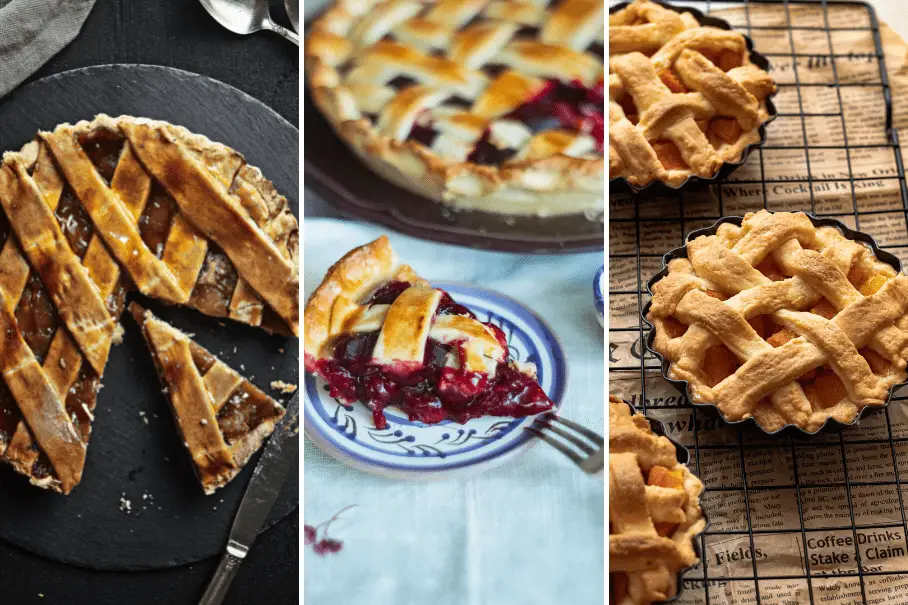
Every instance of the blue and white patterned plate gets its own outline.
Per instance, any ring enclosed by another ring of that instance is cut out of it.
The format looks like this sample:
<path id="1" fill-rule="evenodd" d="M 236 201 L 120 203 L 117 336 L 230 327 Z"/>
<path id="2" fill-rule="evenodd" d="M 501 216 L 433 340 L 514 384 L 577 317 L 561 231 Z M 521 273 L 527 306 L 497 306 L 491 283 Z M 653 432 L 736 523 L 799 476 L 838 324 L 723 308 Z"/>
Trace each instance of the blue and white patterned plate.
<path id="1" fill-rule="evenodd" d="M 428 478 L 454 472 L 477 472 L 511 459 L 536 443 L 523 428 L 533 422 L 533 417 L 523 418 L 482 417 L 463 424 L 447 421 L 432 425 L 410 421 L 400 409 L 392 407 L 385 410 L 389 426 L 383 430 L 376 429 L 369 409 L 360 402 L 345 406 L 327 395 L 324 381 L 307 373 L 305 379 L 306 403 L 304 413 L 305 432 L 320 448 L 339 460 L 358 469 L 399 478 Z M 440 283 L 433 285 L 449 292 L 457 302 L 471 309 L 480 320 L 494 323 L 505 332 L 513 357 L 522 362 L 530 361 L 536 364 L 539 384 L 559 409 L 568 383 L 564 351 L 552 331 L 540 318 L 516 301 L 498 293 L 463 284 Z"/>

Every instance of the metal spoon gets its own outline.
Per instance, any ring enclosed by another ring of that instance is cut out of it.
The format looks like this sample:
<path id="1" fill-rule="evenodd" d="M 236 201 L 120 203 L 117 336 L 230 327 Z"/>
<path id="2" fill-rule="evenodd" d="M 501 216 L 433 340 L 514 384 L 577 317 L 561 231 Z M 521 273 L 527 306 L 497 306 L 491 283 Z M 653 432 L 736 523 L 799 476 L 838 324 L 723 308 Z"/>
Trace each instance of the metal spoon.
<path id="1" fill-rule="evenodd" d="M 228 30 L 243 35 L 254 33 L 264 29 L 272 31 L 277 33 L 299 46 L 299 35 L 275 23 L 270 17 L 268 0 L 200 0 L 202 5 L 212 17 Z"/>

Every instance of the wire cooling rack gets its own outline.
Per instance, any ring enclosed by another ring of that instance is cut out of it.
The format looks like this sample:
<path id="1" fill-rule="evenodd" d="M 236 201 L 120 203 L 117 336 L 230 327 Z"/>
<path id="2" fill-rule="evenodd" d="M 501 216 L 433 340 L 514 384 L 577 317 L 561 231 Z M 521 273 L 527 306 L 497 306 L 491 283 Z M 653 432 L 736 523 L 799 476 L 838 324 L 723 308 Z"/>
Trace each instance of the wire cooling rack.
<path id="1" fill-rule="evenodd" d="M 894 396 L 889 409 L 864 419 L 859 427 L 806 439 L 772 438 L 743 429 L 715 428 L 715 419 L 689 406 L 683 397 L 651 399 L 647 392 L 675 393 L 661 377 L 659 361 L 644 351 L 648 327 L 638 314 L 648 299 L 645 282 L 660 269 L 662 254 L 683 243 L 687 234 L 726 215 L 740 215 L 762 207 L 772 210 L 804 210 L 818 216 L 832 216 L 874 235 L 881 246 L 905 261 L 908 256 L 908 200 L 898 136 L 893 126 L 891 90 L 884 63 L 880 27 L 872 6 L 860 2 L 740 1 L 711 0 L 707 2 L 674 2 L 676 6 L 691 6 L 706 12 L 742 6 L 731 26 L 753 39 L 757 50 L 769 58 L 780 90 L 775 100 L 779 113 L 778 121 L 800 135 L 785 141 L 774 140 L 771 124 L 767 144 L 753 153 L 745 166 L 711 190 L 709 203 L 703 203 L 701 194 L 680 193 L 671 198 L 646 196 L 610 198 L 610 266 L 635 266 L 636 289 L 610 288 L 610 309 L 627 321 L 610 322 L 610 380 L 642 395 L 634 404 L 648 416 L 677 418 L 682 409 L 696 428 L 689 443 L 691 463 L 700 477 L 722 463 L 732 470 L 724 480 L 707 481 L 702 502 L 706 511 L 731 508 L 730 499 L 740 498 L 740 519 L 712 525 L 699 539 L 702 551 L 737 537 L 744 550 L 704 556 L 700 567 L 686 573 L 683 603 L 908 603 L 908 552 L 904 476 L 908 482 L 908 423 L 893 419 L 893 407 L 903 405 L 906 396 Z M 857 94 L 867 103 L 877 98 L 886 121 L 873 135 L 848 109 Z M 857 59 L 848 41 L 866 38 L 868 48 L 858 57 L 877 77 L 839 80 L 840 61 Z M 761 547 L 769 540 L 794 545 L 787 573 L 761 564 Z M 805 177 L 766 178 L 766 161 L 773 153 L 796 156 Z M 767 507 L 757 516 L 754 503 L 775 500 L 779 506 L 797 510 L 798 527 L 774 527 Z M 787 464 L 790 482 L 766 484 L 753 468 Z M 851 560 L 830 566 L 827 560 L 815 557 L 828 543 L 849 544 L 854 548 L 839 548 Z M 727 203 L 727 187 L 748 187 L 754 192 L 745 205 Z M 850 6 L 856 18 L 845 27 L 831 24 L 830 5 L 835 10 Z M 726 574 L 716 562 L 718 556 L 742 560 L 745 573 Z M 761 41 L 770 37 L 788 52 L 767 52 Z M 829 159 L 847 167 L 847 175 L 825 171 Z M 797 587 L 795 596 L 780 596 L 784 585 Z M 737 584 L 737 598 L 728 599 L 728 585 Z M 824 78 L 806 72 L 822 64 Z M 650 241 L 649 232 L 661 233 L 657 245 Z M 831 515 L 817 514 L 822 507 L 838 511 Z M 868 501 L 880 503 L 880 510 L 864 505 Z M 830 200 L 830 188 L 842 193 Z M 769 9 L 776 18 L 763 20 Z M 800 573 L 790 574 L 791 567 L 800 567 Z M 873 233 L 884 224 L 886 233 Z"/>

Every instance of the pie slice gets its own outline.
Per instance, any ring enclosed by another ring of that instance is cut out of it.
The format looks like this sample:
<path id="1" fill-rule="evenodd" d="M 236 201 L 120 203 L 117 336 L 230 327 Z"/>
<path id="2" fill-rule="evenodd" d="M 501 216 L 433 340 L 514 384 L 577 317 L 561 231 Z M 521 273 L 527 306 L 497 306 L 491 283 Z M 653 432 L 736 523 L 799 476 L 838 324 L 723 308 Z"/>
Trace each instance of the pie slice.
<path id="1" fill-rule="evenodd" d="M 447 292 L 432 287 L 408 266 L 400 264 L 385 235 L 350 252 L 334 265 L 307 302 L 305 313 L 305 368 L 326 380 L 332 396 L 345 403 L 364 402 L 371 410 L 378 429 L 387 428 L 384 408 L 399 405 L 411 419 L 433 424 L 449 419 L 462 423 L 483 415 L 521 417 L 548 411 L 554 406 L 535 379 L 536 366 L 512 359 L 505 333 L 493 323 L 480 321 L 469 309 L 455 302 Z"/>
<path id="2" fill-rule="evenodd" d="M 284 414 L 284 408 L 242 376 L 222 362 L 183 333 L 135 303 L 130 303 L 129 310 L 140 327 L 153 357 L 164 391 L 170 402 L 176 423 L 191 457 L 198 477 L 206 494 L 210 495 L 233 479 L 272 432 Z"/>
<path id="3" fill-rule="evenodd" d="M 126 293 L 134 288 L 149 296 L 281 334 L 298 334 L 298 225 L 284 197 L 235 150 L 168 123 L 125 116 L 114 118 L 102 115 L 93 120 L 60 125 L 52 132 L 42 132 L 18 152 L 5 153 L 0 168 L 0 381 L 0 458 L 39 486 L 68 494 L 81 478 L 96 400 L 108 354 L 121 329 L 116 320 L 124 308 Z"/>

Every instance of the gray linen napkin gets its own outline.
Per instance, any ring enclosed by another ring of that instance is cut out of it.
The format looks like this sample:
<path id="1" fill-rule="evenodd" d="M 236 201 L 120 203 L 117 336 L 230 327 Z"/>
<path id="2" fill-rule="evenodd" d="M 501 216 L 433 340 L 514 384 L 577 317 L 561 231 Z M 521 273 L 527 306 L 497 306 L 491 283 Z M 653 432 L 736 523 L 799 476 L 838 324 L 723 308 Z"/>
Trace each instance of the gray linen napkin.
<path id="1" fill-rule="evenodd" d="M 46 62 L 76 37 L 96 0 L 0 0 L 0 97 L 5 95 L 36 71 Z"/>

